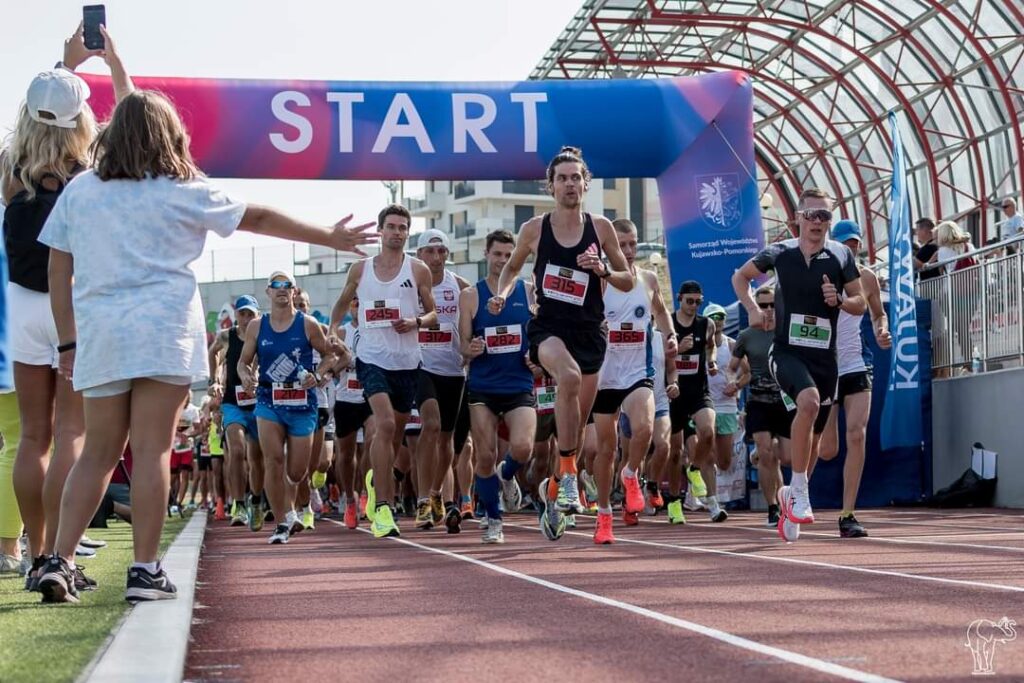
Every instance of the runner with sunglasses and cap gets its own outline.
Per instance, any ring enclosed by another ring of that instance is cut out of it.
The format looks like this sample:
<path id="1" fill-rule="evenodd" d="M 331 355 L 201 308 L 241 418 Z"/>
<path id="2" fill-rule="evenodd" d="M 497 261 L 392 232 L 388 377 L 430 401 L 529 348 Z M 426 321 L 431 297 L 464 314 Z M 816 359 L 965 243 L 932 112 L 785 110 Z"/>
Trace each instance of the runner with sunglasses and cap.
<path id="1" fill-rule="evenodd" d="M 703 314 L 715 324 L 715 362 L 720 371 L 709 378 L 709 391 L 715 408 L 715 428 L 714 445 L 712 450 L 713 462 L 709 476 L 704 477 L 708 492 L 705 501 L 712 522 L 725 522 L 729 514 L 721 508 L 717 496 L 717 472 L 725 472 L 731 469 L 736 433 L 739 429 L 738 414 L 738 390 L 749 375 L 749 368 L 745 362 L 740 364 L 739 373 L 729 368 L 735 341 L 723 333 L 728 312 L 718 304 L 708 303 Z"/>
<path id="2" fill-rule="evenodd" d="M 846 453 L 843 474 L 843 509 L 838 520 L 840 536 L 844 538 L 866 537 L 868 533 L 856 518 L 854 512 L 865 460 L 866 428 L 870 416 L 872 377 L 872 353 L 863 337 L 861 323 L 863 316 L 840 311 L 836 331 L 837 341 L 838 389 L 836 402 L 831 408 L 820 445 L 820 460 L 832 460 L 839 453 L 838 413 L 841 408 L 845 414 Z M 864 296 L 870 314 L 876 342 L 883 349 L 891 348 L 891 337 L 877 277 L 872 271 L 858 264 Z M 861 244 L 861 231 L 859 226 L 851 220 L 841 220 L 832 227 L 832 239 L 845 245 L 855 254 L 859 252 Z"/>
<path id="3" fill-rule="evenodd" d="M 797 404 L 791 430 L 792 454 L 792 485 L 782 487 L 777 494 L 780 507 L 779 535 L 789 542 L 799 537 L 799 525 L 812 523 L 814 518 L 809 496 L 808 475 L 817 456 L 820 438 L 836 395 L 838 376 L 836 353 L 836 330 L 840 310 L 856 316 L 864 313 L 866 306 L 854 257 L 848 247 L 829 239 L 833 201 L 824 190 L 813 188 L 801 193 L 798 209 L 799 237 L 769 245 L 734 273 L 732 281 L 736 295 L 747 311 L 751 327 L 762 326 L 762 312 L 751 296 L 750 281 L 773 269 L 777 280 L 775 296 L 776 319 L 774 343 L 770 354 L 772 371 L 783 392 Z"/>

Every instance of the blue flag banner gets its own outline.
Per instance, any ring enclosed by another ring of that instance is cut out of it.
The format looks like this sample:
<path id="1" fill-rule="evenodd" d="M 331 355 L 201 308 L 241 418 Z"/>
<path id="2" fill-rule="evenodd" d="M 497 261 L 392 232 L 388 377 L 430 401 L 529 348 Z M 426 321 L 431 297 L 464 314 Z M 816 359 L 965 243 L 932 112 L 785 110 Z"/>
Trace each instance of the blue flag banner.
<path id="1" fill-rule="evenodd" d="M 192 154 L 207 174 L 214 177 L 333 179 L 539 180 L 545 178 L 546 164 L 564 144 L 580 147 L 595 178 L 654 177 L 658 183 L 669 266 L 674 288 L 687 279 L 701 280 L 708 300 L 725 304 L 736 300 L 728 276 L 764 245 L 754 166 L 751 78 L 739 72 L 720 72 L 693 77 L 657 79 L 527 81 L 518 83 L 283 81 L 134 77 L 137 87 L 160 90 L 175 102 L 189 131 Z M 109 77 L 84 75 L 92 90 L 90 105 L 102 118 L 114 105 Z"/>
<path id="2" fill-rule="evenodd" d="M 889 232 L 890 261 L 889 265 L 890 295 L 888 314 L 893 345 L 888 380 L 888 391 L 882 414 L 880 440 L 882 450 L 900 447 L 918 447 L 923 443 L 919 344 L 918 340 L 912 252 L 909 198 L 907 193 L 904 151 L 895 113 L 889 112 L 893 150 L 893 164 Z"/>

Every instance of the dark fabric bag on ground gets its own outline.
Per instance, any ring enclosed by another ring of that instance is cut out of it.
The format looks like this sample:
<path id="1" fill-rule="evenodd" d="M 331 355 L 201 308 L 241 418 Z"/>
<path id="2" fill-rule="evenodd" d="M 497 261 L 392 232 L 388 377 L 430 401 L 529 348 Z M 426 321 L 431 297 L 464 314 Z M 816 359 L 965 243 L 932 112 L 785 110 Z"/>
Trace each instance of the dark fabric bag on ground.
<path id="1" fill-rule="evenodd" d="M 991 507 L 994 499 L 997 478 L 984 479 L 972 469 L 968 468 L 959 478 L 950 485 L 938 491 L 931 496 L 924 499 L 923 504 L 930 507 L 949 508 L 972 507 Z"/>

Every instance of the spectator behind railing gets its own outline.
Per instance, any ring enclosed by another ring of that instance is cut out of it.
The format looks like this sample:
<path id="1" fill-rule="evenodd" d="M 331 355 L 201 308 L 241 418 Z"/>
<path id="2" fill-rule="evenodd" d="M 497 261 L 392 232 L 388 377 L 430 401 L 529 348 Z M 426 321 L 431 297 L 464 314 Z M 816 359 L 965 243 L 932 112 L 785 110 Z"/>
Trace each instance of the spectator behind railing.
<path id="1" fill-rule="evenodd" d="M 937 257 L 938 246 L 935 242 L 933 233 L 935 225 L 933 219 L 926 217 L 920 217 L 915 224 L 916 239 L 918 247 L 914 256 L 914 269 L 919 272 L 919 280 L 926 280 L 936 277 L 940 274 L 938 270 L 932 269 L 923 269 L 930 263 L 934 263 Z"/>
<path id="2" fill-rule="evenodd" d="M 961 229 L 954 221 L 944 221 L 936 227 L 936 243 L 938 247 L 936 262 L 948 262 L 938 267 L 937 271 L 944 274 L 956 271 L 974 264 L 967 261 L 975 261 L 970 255 L 957 260 L 949 261 L 974 250 L 970 235 Z"/>
<path id="3" fill-rule="evenodd" d="M 1024 232 L 1024 217 L 1017 213 L 1017 205 L 1014 199 L 1009 197 L 1004 199 L 1001 205 L 1006 219 L 996 224 L 999 229 L 999 237 L 1000 241 L 1010 239 Z M 1015 248 L 1011 246 L 1007 246 L 1007 254 L 1011 254 L 1015 253 Z"/>

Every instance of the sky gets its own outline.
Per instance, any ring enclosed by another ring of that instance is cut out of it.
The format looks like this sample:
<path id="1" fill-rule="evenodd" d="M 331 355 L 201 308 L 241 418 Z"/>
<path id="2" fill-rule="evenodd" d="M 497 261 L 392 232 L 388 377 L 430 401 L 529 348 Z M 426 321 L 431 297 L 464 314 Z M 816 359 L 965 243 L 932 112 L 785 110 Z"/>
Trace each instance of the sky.
<path id="1" fill-rule="evenodd" d="M 130 74 L 151 76 L 372 81 L 520 81 L 527 77 L 582 4 L 582 0 L 350 0 L 292 2 L 257 0 L 176 0 L 172 3 L 106 1 L 107 25 Z M 5 67 L 0 72 L 0 126 L 5 136 L 12 127 L 27 86 L 37 72 L 50 68 L 62 56 L 63 42 L 81 20 L 81 2 L 46 0 L 46 11 L 41 13 L 38 3 L 4 2 L 3 13 L 4 30 Z M 371 220 L 390 197 L 381 182 L 311 181 L 282 181 L 219 179 L 214 182 L 242 201 L 271 205 L 305 220 L 332 223 L 351 212 L 360 220 Z M 277 240 L 239 232 L 227 240 L 211 235 L 206 251 L 243 249 L 254 245 L 273 248 Z M 106 65 L 97 57 L 83 65 L 79 71 L 106 73 Z M 423 183 L 408 185 L 407 193 L 414 196 Z"/>

